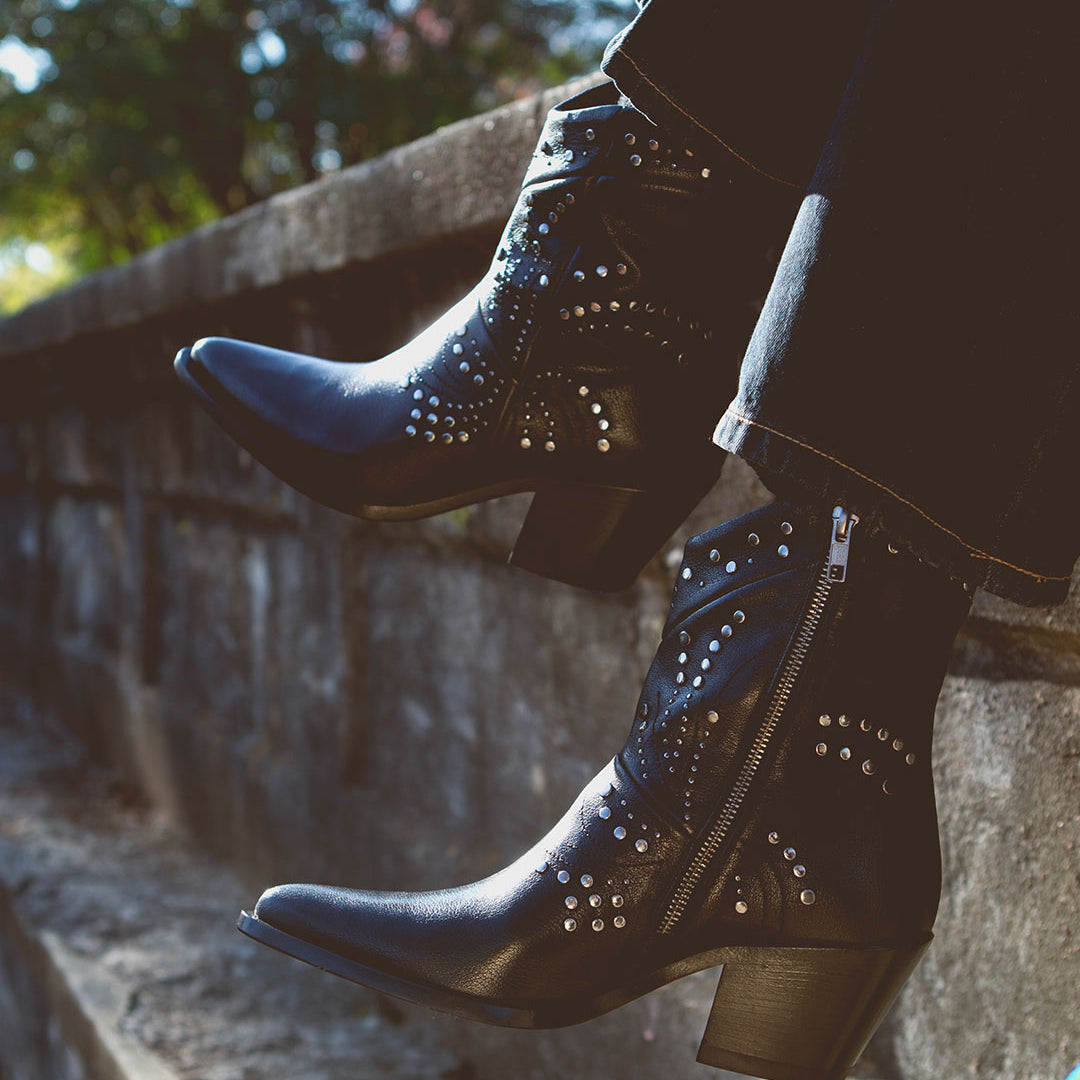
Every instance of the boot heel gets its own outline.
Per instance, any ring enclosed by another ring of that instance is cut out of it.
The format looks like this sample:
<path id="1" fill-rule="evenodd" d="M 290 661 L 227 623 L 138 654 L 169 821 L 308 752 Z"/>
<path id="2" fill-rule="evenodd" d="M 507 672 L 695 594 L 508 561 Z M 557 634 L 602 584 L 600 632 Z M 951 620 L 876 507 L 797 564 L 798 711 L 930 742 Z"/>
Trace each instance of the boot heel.
<path id="1" fill-rule="evenodd" d="M 628 586 L 714 484 L 719 472 L 719 461 L 713 470 L 697 477 L 694 482 L 673 483 L 664 489 L 634 490 L 581 485 L 550 488 L 536 492 L 510 559 L 512 565 L 553 579 L 596 590 L 615 591 Z"/>
<path id="2" fill-rule="evenodd" d="M 929 944 L 909 949 L 747 949 L 746 959 L 725 963 L 697 1059 L 700 1063 L 771 1080 L 844 1080 Z"/>

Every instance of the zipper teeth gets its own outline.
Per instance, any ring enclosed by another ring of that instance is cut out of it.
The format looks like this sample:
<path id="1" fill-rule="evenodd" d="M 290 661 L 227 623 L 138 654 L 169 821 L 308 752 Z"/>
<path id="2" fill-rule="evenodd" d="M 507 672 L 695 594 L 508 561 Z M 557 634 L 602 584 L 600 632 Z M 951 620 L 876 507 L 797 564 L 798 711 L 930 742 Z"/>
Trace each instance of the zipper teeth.
<path id="1" fill-rule="evenodd" d="M 695 888 L 724 839 L 743 802 L 786 707 L 820 622 L 833 584 L 829 576 L 829 560 L 826 559 L 816 584 L 810 603 L 786 658 L 777 686 L 762 723 L 735 783 L 717 819 L 684 875 L 660 924 L 659 933 L 668 933 L 679 921 Z"/>

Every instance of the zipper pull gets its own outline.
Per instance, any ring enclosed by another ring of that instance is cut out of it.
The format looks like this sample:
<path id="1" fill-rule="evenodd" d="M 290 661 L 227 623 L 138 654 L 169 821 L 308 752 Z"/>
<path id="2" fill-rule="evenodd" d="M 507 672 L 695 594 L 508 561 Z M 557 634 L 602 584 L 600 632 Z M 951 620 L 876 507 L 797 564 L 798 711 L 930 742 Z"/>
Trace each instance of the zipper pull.
<path id="1" fill-rule="evenodd" d="M 852 514 L 840 506 L 833 509 L 833 526 L 830 546 L 827 579 L 831 582 L 842 582 L 846 580 L 851 528 L 860 521 L 858 515 Z"/>

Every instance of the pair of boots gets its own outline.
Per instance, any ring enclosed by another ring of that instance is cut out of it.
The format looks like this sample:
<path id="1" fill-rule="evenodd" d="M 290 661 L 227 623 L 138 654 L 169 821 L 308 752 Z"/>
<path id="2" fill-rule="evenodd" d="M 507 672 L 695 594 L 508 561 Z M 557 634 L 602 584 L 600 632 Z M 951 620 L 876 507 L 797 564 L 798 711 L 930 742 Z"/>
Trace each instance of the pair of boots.
<path id="1" fill-rule="evenodd" d="M 392 995 L 480 1021 L 514 1027 L 554 1027 L 587 1020 L 690 972 L 723 966 L 699 1061 L 775 1080 L 841 1080 L 929 942 L 940 890 L 940 861 L 930 761 L 933 714 L 952 640 L 970 605 L 965 589 L 916 560 L 847 509 L 777 502 L 690 540 L 676 580 L 671 610 L 625 743 L 552 830 L 510 867 L 473 885 L 431 893 L 379 893 L 303 884 L 271 888 L 238 923 L 245 934 L 300 959 Z M 321 502 L 366 517 L 412 518 L 516 489 L 537 492 L 512 561 L 552 577 L 596 588 L 620 588 L 634 577 L 715 480 L 722 455 L 709 444 L 710 426 L 732 391 L 738 360 L 769 273 L 757 254 L 791 222 L 791 197 L 731 160 L 670 139 L 604 87 L 552 110 L 490 272 L 474 291 L 417 340 L 374 364 L 339 364 L 224 339 L 205 339 L 176 358 L 181 375 L 224 426 L 282 477 Z"/>

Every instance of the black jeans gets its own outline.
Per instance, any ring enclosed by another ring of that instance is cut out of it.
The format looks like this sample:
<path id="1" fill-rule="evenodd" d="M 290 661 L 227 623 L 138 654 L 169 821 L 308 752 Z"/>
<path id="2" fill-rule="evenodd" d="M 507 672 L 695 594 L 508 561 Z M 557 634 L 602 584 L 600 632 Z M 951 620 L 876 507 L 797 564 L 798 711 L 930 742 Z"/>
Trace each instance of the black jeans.
<path id="1" fill-rule="evenodd" d="M 604 69 L 641 110 L 662 124 L 692 124 L 773 182 L 806 186 L 806 194 L 743 363 L 738 394 L 720 420 L 715 440 L 748 460 L 774 485 L 846 504 L 890 530 L 916 553 L 964 581 L 1026 604 L 1063 600 L 1080 546 L 1076 469 L 1080 461 L 1080 414 L 1075 287 L 1074 89 L 1068 49 L 1077 36 L 1072 4 L 1023 6 L 932 0 L 731 3 L 727 0 L 654 0 L 609 47 Z"/>

